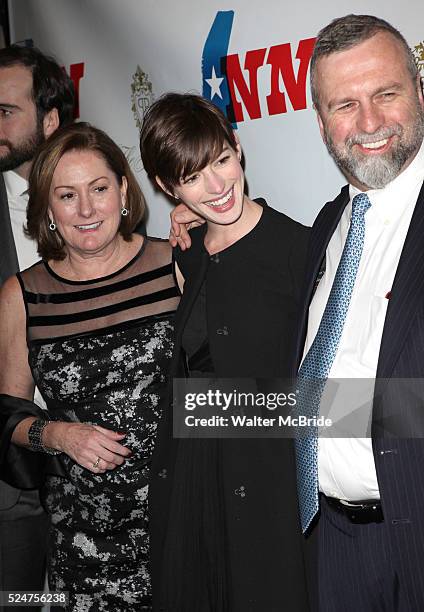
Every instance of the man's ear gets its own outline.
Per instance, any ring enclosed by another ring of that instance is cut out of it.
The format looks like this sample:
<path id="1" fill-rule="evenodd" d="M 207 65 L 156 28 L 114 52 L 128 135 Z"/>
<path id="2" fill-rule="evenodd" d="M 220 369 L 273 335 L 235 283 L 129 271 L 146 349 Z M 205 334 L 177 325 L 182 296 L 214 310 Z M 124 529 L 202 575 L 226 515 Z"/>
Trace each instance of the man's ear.
<path id="1" fill-rule="evenodd" d="M 55 131 L 56 131 L 60 124 L 58 112 L 56 108 L 50 109 L 50 111 L 46 113 L 43 119 L 43 132 L 46 139 Z"/>
<path id="2" fill-rule="evenodd" d="M 155 180 L 160 189 L 166 193 L 166 194 L 175 199 L 178 199 L 178 197 L 174 194 L 167 188 L 165 186 L 161 179 L 157 176 L 155 176 Z"/>
<path id="3" fill-rule="evenodd" d="M 419 73 L 417 76 L 417 92 L 420 104 L 423 109 L 424 107 L 424 79 Z"/>
<path id="4" fill-rule="evenodd" d="M 325 130 L 323 121 L 320 115 L 318 110 L 316 110 L 316 115 L 319 127 L 319 128 L 323 142 L 326 143 Z"/>

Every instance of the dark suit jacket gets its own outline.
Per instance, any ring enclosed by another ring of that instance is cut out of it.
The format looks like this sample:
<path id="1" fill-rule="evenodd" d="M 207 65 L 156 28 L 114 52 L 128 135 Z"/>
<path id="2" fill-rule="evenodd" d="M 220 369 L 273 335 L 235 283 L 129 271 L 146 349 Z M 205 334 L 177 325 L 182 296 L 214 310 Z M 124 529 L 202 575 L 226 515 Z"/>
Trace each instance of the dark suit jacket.
<path id="1" fill-rule="evenodd" d="M 19 270 L 18 260 L 11 226 L 8 202 L 4 181 L 2 175 L 0 175 L 0 242 L 1 246 L 0 251 L 0 285 Z M 38 492 L 23 491 L 13 488 L 0 480 L 0 519 L 11 520 L 34 514 L 40 514 L 41 510 L 38 497 Z M 20 504 L 16 503 L 20 500 Z"/>
<path id="2" fill-rule="evenodd" d="M 10 276 L 14 274 L 19 270 L 19 266 L 11 225 L 6 189 L 2 175 L 0 175 L 0 239 L 1 243 L 0 258 L 0 286 Z"/>
<path id="3" fill-rule="evenodd" d="M 384 518 L 391 532 L 393 548 L 399 556 L 404 573 L 401 584 L 409 585 L 416 592 L 424 593 L 423 571 L 411 571 L 412 567 L 420 568 L 424 557 L 424 531 L 423 522 L 424 500 L 424 359 L 424 184 L 417 201 L 394 280 L 384 326 L 379 355 L 373 409 L 372 431 L 374 456 Z M 307 328 L 309 305 L 313 295 L 314 287 L 327 247 L 350 197 L 346 185 L 334 201 L 326 204 L 318 216 L 312 229 L 308 257 L 308 264 L 303 292 L 303 307 L 296 348 L 297 366 L 301 360 Z"/>

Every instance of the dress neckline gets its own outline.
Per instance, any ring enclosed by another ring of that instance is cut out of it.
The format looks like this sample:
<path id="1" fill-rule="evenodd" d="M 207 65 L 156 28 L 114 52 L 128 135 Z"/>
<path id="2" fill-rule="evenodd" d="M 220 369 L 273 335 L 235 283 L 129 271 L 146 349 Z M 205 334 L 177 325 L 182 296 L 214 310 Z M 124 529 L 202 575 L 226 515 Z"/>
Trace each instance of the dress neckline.
<path id="1" fill-rule="evenodd" d="M 117 276 L 129 268 L 141 257 L 143 253 L 148 240 L 148 239 L 145 235 L 140 248 L 138 251 L 129 261 L 116 271 L 112 273 L 105 276 L 94 278 L 96 279 L 80 280 L 74 280 L 68 279 L 57 274 L 50 266 L 48 262 L 43 260 L 42 262 L 45 268 L 50 275 L 57 280 L 63 283 L 71 285 L 87 285 L 94 284 L 100 282 L 109 280 Z"/>
<path id="2" fill-rule="evenodd" d="M 202 247 L 205 253 L 212 259 L 217 256 L 225 253 L 229 251 L 234 248 L 241 243 L 246 239 L 253 236 L 260 227 L 261 226 L 268 207 L 266 202 L 263 198 L 258 198 L 253 200 L 254 202 L 258 204 L 262 207 L 262 211 L 260 217 L 256 223 L 249 231 L 234 242 L 226 247 L 212 254 L 209 253 L 204 243 L 204 239 L 206 234 L 207 228 L 205 223 L 202 227 L 206 227 L 202 239 Z"/>

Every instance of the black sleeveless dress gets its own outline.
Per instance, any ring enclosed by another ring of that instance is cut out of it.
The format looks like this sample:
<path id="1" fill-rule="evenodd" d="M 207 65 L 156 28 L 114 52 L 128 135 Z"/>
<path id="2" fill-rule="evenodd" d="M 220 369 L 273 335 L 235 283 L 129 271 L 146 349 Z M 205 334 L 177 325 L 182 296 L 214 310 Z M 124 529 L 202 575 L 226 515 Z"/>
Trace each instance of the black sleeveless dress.
<path id="1" fill-rule="evenodd" d="M 62 474 L 49 474 L 43 490 L 43 502 L 52 520 L 49 563 L 49 584 L 53 591 L 70 591 L 72 611 L 138 611 L 151 609 L 147 508 L 150 462 L 166 389 L 166 376 L 172 351 L 173 319 L 180 298 L 171 267 L 171 250 L 167 242 L 146 238 L 138 255 L 118 272 L 99 279 L 81 282 L 70 281 L 57 276 L 45 262 L 39 262 L 19 275 L 27 311 L 29 359 L 34 379 L 48 405 L 50 420 L 87 422 L 127 434 L 123 443 L 132 450 L 132 456 L 116 469 L 97 475 L 81 467 L 65 454 L 58 456 Z"/>

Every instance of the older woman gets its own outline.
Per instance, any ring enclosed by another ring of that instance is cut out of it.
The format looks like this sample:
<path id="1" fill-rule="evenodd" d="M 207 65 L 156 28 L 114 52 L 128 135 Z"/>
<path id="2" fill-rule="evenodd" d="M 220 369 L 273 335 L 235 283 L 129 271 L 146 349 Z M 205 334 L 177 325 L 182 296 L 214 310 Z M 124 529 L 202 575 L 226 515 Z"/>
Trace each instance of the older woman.
<path id="1" fill-rule="evenodd" d="M 176 258 L 185 281 L 184 292 L 177 316 L 174 354 L 170 376 L 233 377 L 275 378 L 287 376 L 291 363 L 291 336 L 297 314 L 297 293 L 306 252 L 307 229 L 259 200 L 252 200 L 245 194 L 240 145 L 227 119 L 212 103 L 196 95 L 168 94 L 154 103 L 146 114 L 141 134 L 141 155 L 147 173 L 165 192 L 205 219 L 207 223 L 191 232 L 192 248 L 184 252 L 176 250 Z M 307 609 L 301 537 L 298 518 L 293 450 L 291 440 L 260 439 L 222 440 L 172 439 L 172 418 L 163 421 L 152 468 L 151 519 L 153 591 L 157 609 L 175 612 L 299 612 Z"/>
<path id="2" fill-rule="evenodd" d="M 180 297 L 172 273 L 170 248 L 167 243 L 132 234 L 144 211 L 144 199 L 122 151 L 104 132 L 80 122 L 58 132 L 41 148 L 29 178 L 28 234 L 37 241 L 42 260 L 5 283 L 0 294 L 0 349 L 3 361 L 0 374 L 3 476 L 12 484 L 28 487 L 42 486 L 44 504 L 51 517 L 49 580 L 52 591 L 70 591 L 70 610 L 150 610 L 150 583 L 148 566 L 147 495 L 150 464 L 165 386 L 165 378 L 172 349 L 173 317 Z M 46 400 L 48 412 L 39 409 L 31 402 L 35 383 Z"/>

